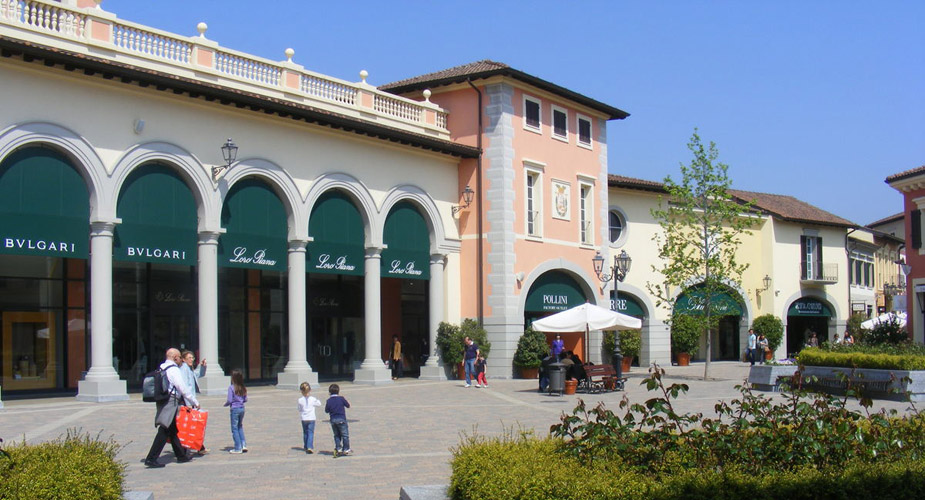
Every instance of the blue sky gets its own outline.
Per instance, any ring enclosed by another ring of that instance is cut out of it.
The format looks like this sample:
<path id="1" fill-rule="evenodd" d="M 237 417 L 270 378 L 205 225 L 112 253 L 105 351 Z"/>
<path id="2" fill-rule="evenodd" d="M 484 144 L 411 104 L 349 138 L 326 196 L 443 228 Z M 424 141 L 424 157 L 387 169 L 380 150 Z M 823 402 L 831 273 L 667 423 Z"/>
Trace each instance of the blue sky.
<path id="1" fill-rule="evenodd" d="M 288 46 L 295 50 L 294 61 L 313 71 L 357 82 L 360 69 L 366 69 L 374 86 L 486 58 L 498 61 L 629 112 L 631 117 L 608 125 L 610 173 L 660 181 L 667 175 L 678 175 L 678 164 L 690 160 L 686 144 L 696 126 L 703 140 L 715 142 L 737 189 L 792 195 L 862 225 L 903 210 L 901 195 L 882 182 L 888 175 L 925 165 L 925 1 L 663 1 L 557 1 L 467 0 L 318 2 L 310 0 L 241 1 L 235 0 L 104 0 L 102 7 L 121 18 L 184 35 L 195 35 L 198 21 L 210 25 L 206 36 L 226 47 L 281 61 Z"/>

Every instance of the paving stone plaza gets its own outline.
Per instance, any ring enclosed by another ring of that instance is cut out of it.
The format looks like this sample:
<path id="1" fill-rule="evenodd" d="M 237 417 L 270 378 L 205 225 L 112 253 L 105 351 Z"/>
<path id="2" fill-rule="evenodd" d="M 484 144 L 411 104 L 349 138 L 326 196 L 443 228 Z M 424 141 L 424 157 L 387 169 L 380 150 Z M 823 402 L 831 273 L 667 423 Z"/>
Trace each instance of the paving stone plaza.
<path id="1" fill-rule="evenodd" d="M 187 464 L 176 464 L 168 445 L 160 459 L 167 467 L 147 470 L 142 462 L 154 436 L 154 404 L 142 402 L 139 394 L 132 394 L 129 401 L 113 403 L 82 403 L 68 397 L 5 401 L 0 414 L 0 436 L 8 443 L 24 439 L 33 442 L 53 439 L 72 427 L 113 439 L 125 446 L 118 457 L 128 464 L 126 488 L 132 491 L 153 491 L 155 499 L 337 498 L 342 499 L 398 499 L 402 486 L 449 483 L 451 447 L 459 443 L 461 433 L 500 434 L 507 428 L 535 429 L 538 434 L 545 434 L 563 411 L 571 411 L 580 396 L 587 401 L 605 401 L 615 412 L 624 392 L 557 397 L 537 393 L 535 380 L 493 380 L 489 389 L 464 388 L 461 381 L 423 381 L 407 378 L 385 386 L 364 386 L 342 381 L 341 392 L 351 403 L 348 415 L 353 456 L 333 458 L 333 438 L 327 420 L 321 415 L 315 433 L 316 455 L 306 455 L 301 449 L 301 428 L 296 407 L 299 391 L 264 387 L 250 387 L 244 425 L 249 452 L 238 456 L 227 453 L 232 444 L 227 408 L 221 408 L 225 397 L 201 396 L 201 405 L 211 413 L 205 444 L 212 452 Z M 712 417 L 714 404 L 720 399 L 731 399 L 739 395 L 735 387 L 747 377 L 749 365 L 736 362 L 713 362 L 710 381 L 702 381 L 703 365 L 698 362 L 690 367 L 666 367 L 666 381 L 687 383 L 691 391 L 676 404 L 681 411 L 696 411 Z M 637 403 L 653 396 L 638 384 L 646 372 L 634 367 L 625 393 Z M 907 410 L 908 403 L 877 400 L 874 406 Z M 327 397 L 326 385 L 312 393 L 323 401 Z"/>

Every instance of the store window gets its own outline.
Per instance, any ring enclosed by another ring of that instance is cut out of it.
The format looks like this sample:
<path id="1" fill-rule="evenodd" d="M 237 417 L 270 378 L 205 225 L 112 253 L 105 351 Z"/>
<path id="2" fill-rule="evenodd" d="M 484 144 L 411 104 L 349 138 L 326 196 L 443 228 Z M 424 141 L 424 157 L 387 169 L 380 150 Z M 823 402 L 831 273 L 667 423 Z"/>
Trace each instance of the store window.
<path id="1" fill-rule="evenodd" d="M 542 170 L 535 168 L 527 167 L 525 171 L 525 210 L 526 232 L 527 236 L 538 237 L 542 236 L 542 175 Z"/>
<path id="2" fill-rule="evenodd" d="M 592 186 L 588 184 L 580 184 L 580 242 L 583 244 L 593 244 L 593 223 L 592 190 Z"/>
<path id="3" fill-rule="evenodd" d="M 801 235 L 801 279 L 806 280 L 817 280 L 822 279 L 823 275 L 822 256 L 822 241 L 821 237 L 808 235 Z"/>

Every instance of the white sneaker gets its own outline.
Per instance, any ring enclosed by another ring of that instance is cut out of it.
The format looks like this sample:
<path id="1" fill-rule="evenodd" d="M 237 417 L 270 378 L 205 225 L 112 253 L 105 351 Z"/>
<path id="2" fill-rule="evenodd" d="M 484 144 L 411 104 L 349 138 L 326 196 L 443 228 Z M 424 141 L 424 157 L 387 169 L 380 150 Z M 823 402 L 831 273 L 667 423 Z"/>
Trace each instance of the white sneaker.
<path id="1" fill-rule="evenodd" d="M 470 383 L 469 385 L 468 383 L 464 385 L 465 388 L 469 388 L 470 387 Z"/>
<path id="2" fill-rule="evenodd" d="M 231 449 L 233 450 L 229 450 L 229 453 L 234 454 L 241 454 L 244 452 L 240 450 Z"/>
<path id="3" fill-rule="evenodd" d="M 482 386 L 480 384 L 476 383 L 475 386 L 477 388 L 481 388 Z"/>
<path id="4" fill-rule="evenodd" d="M 342 452 L 342 455 L 352 455 L 353 453 L 352 449 L 347 449 Z"/>

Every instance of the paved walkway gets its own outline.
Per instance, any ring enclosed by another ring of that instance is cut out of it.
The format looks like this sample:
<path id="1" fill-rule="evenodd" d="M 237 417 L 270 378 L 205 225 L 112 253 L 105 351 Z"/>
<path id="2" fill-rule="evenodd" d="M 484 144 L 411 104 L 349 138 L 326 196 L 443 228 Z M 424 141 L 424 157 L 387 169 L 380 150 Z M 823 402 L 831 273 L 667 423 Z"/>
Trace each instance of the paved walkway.
<path id="1" fill-rule="evenodd" d="M 5 401 L 5 408 L 0 411 L 0 436 L 8 442 L 24 439 L 31 442 L 53 439 L 70 427 L 109 437 L 124 445 L 120 458 L 127 463 L 127 489 L 153 491 L 157 500 L 180 499 L 322 498 L 397 499 L 401 485 L 446 484 L 449 479 L 450 448 L 458 444 L 462 432 L 497 436 L 507 428 L 532 429 L 544 435 L 563 411 L 571 411 L 580 396 L 589 402 L 603 401 L 615 411 L 624 393 L 559 397 L 536 393 L 536 380 L 492 380 L 490 389 L 465 388 L 457 381 L 433 382 L 403 379 L 391 385 L 375 387 L 341 383 L 342 394 L 352 403 L 348 413 L 353 456 L 334 459 L 332 433 L 326 420 L 318 422 L 315 435 L 317 455 L 305 455 L 301 450 L 301 429 L 296 407 L 299 392 L 259 386 L 251 389 L 244 424 L 249 453 L 235 456 L 227 453 L 232 443 L 223 397 L 201 397 L 201 403 L 212 415 L 205 442 L 213 452 L 188 464 L 175 464 L 168 445 L 160 460 L 168 465 L 161 469 L 146 469 L 141 462 L 154 436 L 153 420 L 154 404 L 142 402 L 136 393 L 126 402 L 100 404 L 75 402 L 73 398 L 59 398 Z M 712 417 L 715 402 L 738 396 L 735 386 L 747 378 L 748 364 L 720 361 L 711 365 L 711 381 L 702 381 L 703 365 L 665 368 L 670 382 L 680 381 L 689 385 L 691 390 L 675 405 L 682 411 L 696 411 Z M 634 367 L 626 392 L 631 401 L 640 402 L 652 395 L 638 384 L 646 372 Z M 877 405 L 903 410 L 908 404 L 880 400 Z M 327 394 L 326 389 L 314 392 L 323 401 Z"/>

